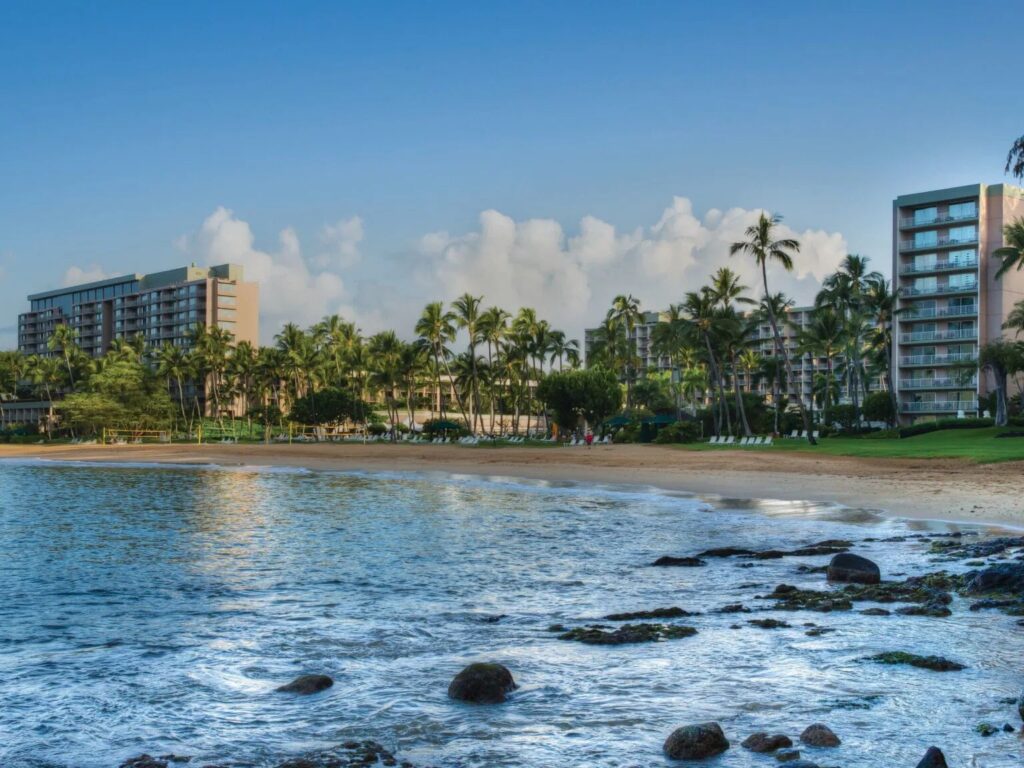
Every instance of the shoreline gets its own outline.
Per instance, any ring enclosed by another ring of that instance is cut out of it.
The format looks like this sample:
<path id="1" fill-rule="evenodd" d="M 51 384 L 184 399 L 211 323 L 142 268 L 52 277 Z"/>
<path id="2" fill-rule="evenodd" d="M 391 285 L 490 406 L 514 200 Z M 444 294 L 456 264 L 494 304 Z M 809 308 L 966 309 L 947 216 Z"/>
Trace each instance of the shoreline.
<path id="1" fill-rule="evenodd" d="M 877 459 L 796 453 L 732 451 L 699 452 L 654 445 L 597 446 L 592 449 L 552 447 L 476 447 L 421 445 L 307 443 L 299 444 L 191 444 L 107 446 L 91 445 L 0 445 L 0 459 L 42 459 L 117 463 L 132 462 L 234 466 L 304 467 L 313 470 L 438 472 L 547 481 L 645 486 L 709 497 L 833 503 L 905 519 L 1024 527 L 1024 462 L 978 465 L 955 459 Z"/>

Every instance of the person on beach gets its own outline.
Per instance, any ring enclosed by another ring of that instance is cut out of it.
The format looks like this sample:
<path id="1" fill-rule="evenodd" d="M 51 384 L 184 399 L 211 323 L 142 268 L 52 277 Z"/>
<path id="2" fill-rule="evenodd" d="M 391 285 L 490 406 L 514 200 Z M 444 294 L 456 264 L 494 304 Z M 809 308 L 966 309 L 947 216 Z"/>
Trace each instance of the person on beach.
<path id="1" fill-rule="evenodd" d="M 594 436 L 591 430 L 587 429 L 585 436 L 585 442 L 588 449 L 592 447 Z"/>

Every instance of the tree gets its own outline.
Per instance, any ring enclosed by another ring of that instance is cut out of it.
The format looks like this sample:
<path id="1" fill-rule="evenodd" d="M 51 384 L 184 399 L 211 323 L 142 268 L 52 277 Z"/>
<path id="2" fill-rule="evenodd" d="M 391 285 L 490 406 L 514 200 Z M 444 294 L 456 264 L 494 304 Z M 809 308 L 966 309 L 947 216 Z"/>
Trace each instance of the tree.
<path id="1" fill-rule="evenodd" d="M 1024 370 L 1024 350 L 1020 342 L 1012 342 L 1000 339 L 980 346 L 978 363 L 979 369 L 989 371 L 993 376 L 995 383 L 996 405 L 995 426 L 1004 426 L 1008 425 L 1007 394 L 1007 380 L 1009 376 Z"/>
<path id="2" fill-rule="evenodd" d="M 583 370 L 554 372 L 540 382 L 537 392 L 538 396 L 548 409 L 554 413 L 557 422 L 561 428 L 574 431 L 581 417 L 592 426 L 597 426 L 622 406 L 622 390 L 615 373 L 603 368 L 590 368 Z"/>
<path id="3" fill-rule="evenodd" d="M 1024 136 L 1020 136 L 1013 144 L 1008 154 L 1004 171 L 1011 174 L 1015 179 L 1024 180 Z"/>
<path id="4" fill-rule="evenodd" d="M 835 377 L 833 367 L 835 357 L 845 342 L 846 336 L 841 318 L 835 311 L 829 308 L 822 308 L 814 312 L 810 322 L 806 327 L 799 329 L 797 335 L 798 353 L 822 357 L 826 358 L 826 380 L 829 384 L 823 387 L 822 423 L 829 425 L 828 410 L 834 388 Z"/>
<path id="5" fill-rule="evenodd" d="M 865 399 L 863 405 L 863 415 L 869 421 L 882 421 L 891 425 L 895 423 L 896 414 L 890 394 L 891 393 L 879 391 L 869 394 Z"/>
<path id="6" fill-rule="evenodd" d="M 49 351 L 59 351 L 64 359 L 68 377 L 69 386 L 74 390 L 75 384 L 75 378 L 72 366 L 72 358 L 77 350 L 77 331 L 69 325 L 63 323 L 56 325 L 46 345 Z"/>
<path id="7" fill-rule="evenodd" d="M 174 384 L 183 422 L 189 422 L 185 404 L 184 384 L 193 374 L 193 369 L 189 357 L 181 347 L 166 342 L 163 346 L 156 350 L 153 355 L 156 366 L 157 375 L 163 377 L 167 383 L 168 389 Z"/>
<path id="8" fill-rule="evenodd" d="M 468 335 L 468 350 L 471 374 L 471 383 L 469 397 L 469 417 L 470 431 L 475 434 L 477 430 L 477 420 L 480 410 L 480 398 L 479 381 L 476 348 L 481 340 L 481 307 L 482 297 L 475 297 L 467 292 L 454 301 L 452 305 L 458 327 L 466 330 Z"/>
<path id="9" fill-rule="evenodd" d="M 1007 245 L 993 251 L 992 256 L 1000 261 L 1000 265 L 995 273 L 995 279 L 1000 279 L 1011 269 L 1021 270 L 1024 266 L 1024 216 L 1004 226 L 1003 233 Z"/>
<path id="10" fill-rule="evenodd" d="M 787 271 L 792 271 L 793 265 L 792 254 L 799 252 L 800 246 L 797 240 L 790 238 L 775 239 L 775 229 L 782 221 L 781 216 L 775 215 L 769 216 L 762 212 L 757 222 L 746 229 L 745 233 L 747 240 L 734 242 L 730 248 L 730 255 L 741 253 L 751 256 L 761 271 L 765 297 L 770 296 L 767 278 L 767 265 L 769 261 L 777 262 Z M 793 381 L 792 363 L 779 331 L 778 322 L 770 303 L 767 302 L 768 316 L 775 340 L 776 352 L 784 361 L 788 380 Z M 810 418 L 802 398 L 798 396 L 797 401 L 804 428 L 811 444 L 815 444 Z"/>
<path id="11" fill-rule="evenodd" d="M 441 370 L 443 366 L 450 382 L 452 378 L 448 362 L 450 351 L 446 345 L 454 339 L 456 334 L 455 322 L 456 318 L 453 313 L 445 311 L 442 302 L 432 302 L 425 307 L 415 327 L 415 332 L 430 350 L 434 362 L 436 393 L 438 399 L 441 418 L 445 419 L 444 398 L 441 391 Z M 456 388 L 456 396 L 460 410 L 465 419 L 466 413 L 460 396 Z"/>
<path id="12" fill-rule="evenodd" d="M 315 396 L 308 394 L 296 399 L 291 407 L 290 418 L 297 423 L 308 425 L 342 424 L 347 421 L 359 424 L 367 420 L 370 410 L 366 403 L 354 396 L 350 390 L 342 388 L 332 387 L 319 391 Z"/>

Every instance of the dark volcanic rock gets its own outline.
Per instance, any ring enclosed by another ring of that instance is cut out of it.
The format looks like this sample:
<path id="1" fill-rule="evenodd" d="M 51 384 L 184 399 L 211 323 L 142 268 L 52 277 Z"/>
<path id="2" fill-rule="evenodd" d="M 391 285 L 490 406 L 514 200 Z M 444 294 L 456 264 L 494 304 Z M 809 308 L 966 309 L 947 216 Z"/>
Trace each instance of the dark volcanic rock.
<path id="1" fill-rule="evenodd" d="M 843 611 L 852 610 L 852 602 L 840 592 L 823 592 L 811 590 L 801 590 L 793 586 L 783 584 L 776 587 L 775 591 L 765 597 L 777 601 L 773 609 L 788 611 L 808 610 L 822 612 Z"/>
<path id="2" fill-rule="evenodd" d="M 717 548 L 706 550 L 698 554 L 697 557 L 720 558 L 738 556 L 750 556 L 756 554 L 753 550 L 730 547 Z"/>
<path id="3" fill-rule="evenodd" d="M 937 656 L 921 656 L 904 652 L 888 652 L 866 658 L 870 661 L 892 665 L 903 664 L 939 672 L 958 671 L 966 668 L 962 664 Z"/>
<path id="4" fill-rule="evenodd" d="M 1024 694 L 1023 692 L 1017 702 L 1017 707 L 1019 716 L 1021 717 L 1022 721 L 1024 721 Z"/>
<path id="5" fill-rule="evenodd" d="M 191 757 L 170 754 L 153 757 L 147 754 L 144 754 L 128 759 L 121 764 L 120 768 L 168 768 L 169 764 L 185 764 L 191 761 Z"/>
<path id="6" fill-rule="evenodd" d="M 979 559 L 1001 554 L 1008 550 L 1024 548 L 1024 537 L 1000 537 L 978 542 L 963 542 L 960 537 L 952 537 L 948 539 L 934 540 L 931 545 L 931 553 L 936 554 L 941 554 L 954 559 Z"/>
<path id="7" fill-rule="evenodd" d="M 752 735 L 742 742 L 741 746 L 755 753 L 769 753 L 784 748 L 792 747 L 792 742 L 790 738 L 782 734 L 770 735 L 763 732 L 759 732 Z"/>
<path id="8" fill-rule="evenodd" d="M 469 665 L 456 675 L 448 689 L 448 696 L 454 699 L 475 703 L 500 703 L 506 701 L 506 694 L 518 688 L 508 668 L 498 663 L 475 663 Z"/>
<path id="9" fill-rule="evenodd" d="M 928 749 L 925 754 L 919 762 L 916 768 L 948 768 L 943 752 L 938 748 L 933 746 Z"/>
<path id="10" fill-rule="evenodd" d="M 662 556 L 655 561 L 652 565 L 658 567 L 697 567 L 704 566 L 706 563 L 698 557 L 684 557 Z"/>
<path id="11" fill-rule="evenodd" d="M 1013 563 L 1003 563 L 978 571 L 966 574 L 967 579 L 964 589 L 965 593 L 971 595 L 980 595 L 995 593 L 1024 596 L 1024 561 Z"/>
<path id="12" fill-rule="evenodd" d="M 736 604 L 731 604 L 721 607 L 718 612 L 723 614 L 736 613 L 751 613 L 750 609 L 738 603 Z"/>
<path id="13" fill-rule="evenodd" d="M 611 614 L 603 618 L 609 621 L 627 621 L 645 619 L 654 619 L 677 618 L 691 616 L 692 614 L 678 607 L 669 607 L 667 608 L 660 608 L 647 611 Z"/>
<path id="14" fill-rule="evenodd" d="M 702 759 L 720 754 L 728 749 L 730 745 L 718 723 L 711 722 L 701 724 L 684 726 L 677 729 L 666 739 L 663 748 L 666 755 L 671 759 L 682 760 Z"/>
<path id="15" fill-rule="evenodd" d="M 313 674 L 299 676 L 289 683 L 276 688 L 276 692 L 292 693 L 300 695 L 309 695 L 317 693 L 332 687 L 334 683 L 333 679 L 326 675 Z"/>
<path id="16" fill-rule="evenodd" d="M 933 602 L 919 605 L 907 606 L 897 609 L 896 613 L 900 615 L 938 617 L 948 617 L 952 615 L 952 612 L 947 605 L 941 602 Z"/>
<path id="17" fill-rule="evenodd" d="M 801 742 L 810 746 L 819 747 L 834 747 L 839 746 L 841 742 L 839 738 L 824 724 L 817 723 L 809 726 L 804 730 L 800 737 Z"/>
<path id="18" fill-rule="evenodd" d="M 866 558 L 848 552 L 844 552 L 833 557 L 829 564 L 827 572 L 827 579 L 831 582 L 849 582 L 867 584 L 878 584 L 880 580 L 880 570 L 876 564 Z"/>
<path id="19" fill-rule="evenodd" d="M 351 741 L 331 749 L 287 760 L 278 764 L 275 768 L 369 768 L 373 766 L 392 766 L 398 768 L 415 768 L 412 764 L 406 761 L 401 761 L 393 754 L 374 741 Z"/>
<path id="20" fill-rule="evenodd" d="M 801 754 L 798 750 L 785 750 L 787 751 L 778 752 L 775 756 L 776 760 L 781 763 L 789 763 L 800 760 Z"/>
<path id="21" fill-rule="evenodd" d="M 570 630 L 560 635 L 559 639 L 568 640 L 597 645 L 615 645 L 652 642 L 689 637 L 697 634 L 697 630 L 692 627 L 681 625 L 651 624 L 627 624 L 610 631 L 600 625 L 591 625 Z"/>
<path id="22" fill-rule="evenodd" d="M 887 616 L 891 615 L 891 611 L 881 608 L 868 608 L 859 612 L 865 615 L 876 616 Z"/>
<path id="23" fill-rule="evenodd" d="M 780 628 L 789 628 L 791 625 L 784 621 L 768 618 L 770 619 L 762 619 L 748 620 L 748 624 L 764 629 L 768 630 Z"/>

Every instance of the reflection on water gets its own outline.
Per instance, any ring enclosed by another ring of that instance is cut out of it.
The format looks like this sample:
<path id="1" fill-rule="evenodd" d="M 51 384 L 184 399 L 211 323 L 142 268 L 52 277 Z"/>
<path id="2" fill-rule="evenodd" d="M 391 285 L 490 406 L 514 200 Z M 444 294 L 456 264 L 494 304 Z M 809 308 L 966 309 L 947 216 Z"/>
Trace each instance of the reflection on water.
<path id="1" fill-rule="evenodd" d="M 822 576 L 797 572 L 798 565 L 822 565 L 822 557 L 759 561 L 752 566 L 724 559 L 695 570 L 644 567 L 659 554 L 689 554 L 708 547 L 790 548 L 825 538 L 883 538 L 908 531 L 907 524 L 825 504 L 697 498 L 685 494 L 466 477 L 22 464 L 0 465 L 0 766 L 103 768 L 142 751 L 195 755 L 199 761 L 233 758 L 255 763 L 352 738 L 375 738 L 417 762 L 475 767 L 663 765 L 660 742 L 679 723 L 720 720 L 735 744 L 757 729 L 796 735 L 810 722 L 826 721 L 845 741 L 822 762 L 863 766 L 914 765 L 929 744 L 940 744 L 953 765 L 1019 766 L 1022 752 L 1016 736 L 979 737 L 974 724 L 1013 720 L 1008 700 L 1024 686 L 1024 630 L 1009 616 L 968 610 L 958 600 L 953 618 L 806 614 L 785 615 L 794 628 L 774 631 L 730 628 L 738 617 L 711 613 L 686 620 L 700 630 L 695 638 L 645 646 L 603 648 L 560 642 L 544 629 L 549 625 L 673 604 L 696 612 L 753 599 L 781 582 L 819 587 Z M 466 661 L 492 658 L 507 663 L 523 686 L 503 707 L 470 708 L 446 700 L 447 682 Z M 963 673 L 946 674 L 862 664 L 865 655 L 895 649 L 945 655 L 969 665 Z M 930 572 L 924 541 L 857 546 L 890 572 Z M 310 699 L 283 698 L 272 689 L 300 672 L 326 672 L 337 679 L 333 689 Z M 724 766 L 763 766 L 766 759 L 736 747 L 718 762 Z M 837 628 L 831 635 L 807 637 L 805 620 Z"/>

